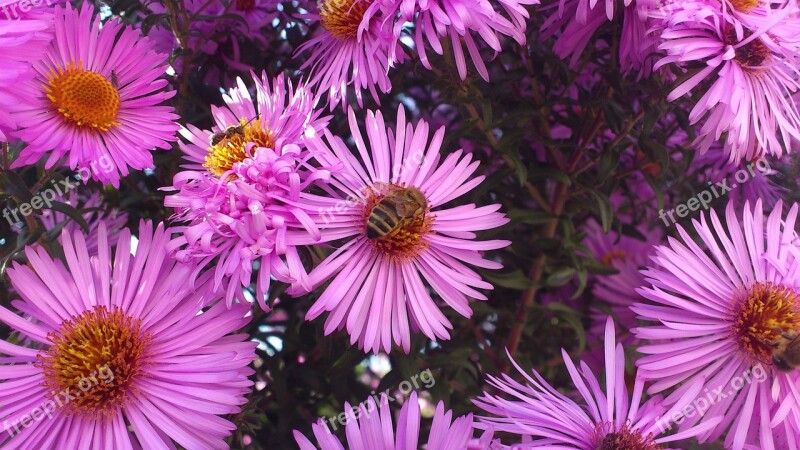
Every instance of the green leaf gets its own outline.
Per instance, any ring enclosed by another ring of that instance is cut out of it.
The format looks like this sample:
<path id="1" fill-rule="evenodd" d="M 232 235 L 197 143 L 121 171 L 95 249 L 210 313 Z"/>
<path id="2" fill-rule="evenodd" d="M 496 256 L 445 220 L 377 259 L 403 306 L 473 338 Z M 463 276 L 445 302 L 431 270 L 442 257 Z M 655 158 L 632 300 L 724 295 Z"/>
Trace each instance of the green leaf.
<path id="1" fill-rule="evenodd" d="M 0 178 L 3 188 L 9 192 L 13 196 L 25 203 L 30 202 L 32 195 L 29 188 L 16 171 L 2 171 L 3 176 Z"/>
<path id="2" fill-rule="evenodd" d="M 44 208 L 61 212 L 65 214 L 73 220 L 79 224 L 85 233 L 89 233 L 89 225 L 83 217 L 80 211 L 79 211 L 72 206 L 68 204 L 61 202 L 56 201 L 52 201 L 50 206 Z"/>
<path id="3" fill-rule="evenodd" d="M 577 273 L 576 269 L 569 267 L 571 268 L 564 268 L 560 269 L 553 273 L 548 276 L 545 284 L 549 287 L 559 287 L 564 285 L 568 283 L 573 277 Z"/>
<path id="4" fill-rule="evenodd" d="M 484 278 L 495 286 L 499 286 L 511 289 L 523 290 L 537 286 L 533 281 L 531 281 L 521 270 L 517 270 L 509 273 L 502 273 L 487 271 L 484 274 Z"/>
<path id="5" fill-rule="evenodd" d="M 586 346 L 586 336 L 585 329 L 580 319 L 581 315 L 578 311 L 561 303 L 554 302 L 545 306 L 545 308 L 555 313 L 560 318 L 566 322 L 575 330 L 579 343 L 579 352 L 582 352 Z"/>

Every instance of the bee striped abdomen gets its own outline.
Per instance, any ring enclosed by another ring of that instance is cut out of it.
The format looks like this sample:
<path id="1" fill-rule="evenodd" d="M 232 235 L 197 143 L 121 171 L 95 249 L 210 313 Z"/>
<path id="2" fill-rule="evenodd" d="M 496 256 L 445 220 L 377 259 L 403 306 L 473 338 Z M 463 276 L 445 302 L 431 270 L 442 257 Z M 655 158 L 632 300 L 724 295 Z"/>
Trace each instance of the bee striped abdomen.
<path id="1" fill-rule="evenodd" d="M 386 197 L 374 206 L 367 221 L 366 230 L 367 239 L 376 239 L 387 235 L 398 228 L 401 224 L 401 219 L 397 214 L 394 202 Z"/>

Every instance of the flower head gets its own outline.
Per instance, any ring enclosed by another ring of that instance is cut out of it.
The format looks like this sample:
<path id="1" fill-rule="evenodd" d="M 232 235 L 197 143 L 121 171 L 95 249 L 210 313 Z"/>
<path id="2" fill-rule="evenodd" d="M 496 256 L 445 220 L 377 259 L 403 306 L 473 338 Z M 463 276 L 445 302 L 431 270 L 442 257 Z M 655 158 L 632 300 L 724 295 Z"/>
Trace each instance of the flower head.
<path id="1" fill-rule="evenodd" d="M 671 238 L 669 244 L 657 248 L 653 266 L 644 272 L 647 284 L 638 291 L 647 301 L 632 306 L 639 318 L 650 322 L 633 330 L 637 337 L 649 342 L 638 350 L 646 355 L 638 361 L 641 377 L 655 381 L 650 390 L 655 393 L 678 385 L 678 394 L 690 383 L 700 380 L 707 392 L 720 392 L 705 416 L 688 418 L 681 426 L 688 427 L 716 416 L 722 417 L 720 424 L 700 436 L 701 442 L 717 439 L 729 428 L 725 441 L 726 448 L 774 448 L 774 434 L 781 431 L 772 424 L 785 422 L 782 426 L 800 430 L 800 404 L 796 387 L 800 376 L 786 361 L 781 350 L 784 340 L 800 331 L 800 248 L 795 228 L 798 206 L 794 204 L 784 218 L 781 202 L 765 217 L 760 200 L 753 208 L 747 202 L 740 220 L 731 201 L 726 212 L 726 226 L 712 210 L 709 224 L 705 215 L 693 223 L 702 245 L 698 245 L 682 227 L 678 228 L 682 242 Z M 766 375 L 757 382 L 737 384 L 742 378 L 759 370 Z"/>
<path id="2" fill-rule="evenodd" d="M 509 36 L 519 44 L 524 45 L 526 41 L 526 28 L 529 14 L 524 6 L 538 4 L 540 0 L 503 0 L 496 2 L 485 0 L 394 0 L 386 3 L 384 8 L 393 11 L 400 10 L 401 18 L 395 25 L 395 33 L 399 38 L 402 31 L 407 31 L 412 34 L 415 48 L 423 65 L 428 69 L 432 68 L 427 55 L 428 46 L 438 54 L 443 54 L 442 38 L 448 40 L 451 45 L 456 66 L 461 79 L 467 79 L 467 61 L 470 60 L 482 78 L 488 82 L 489 74 L 480 52 L 481 47 L 487 46 L 497 53 L 501 51 L 501 36 Z M 463 47 L 467 49 L 466 56 Z M 413 23 L 413 27 L 407 26 Z"/>
<path id="3" fill-rule="evenodd" d="M 91 169 L 93 176 L 103 183 L 118 187 L 120 177 L 129 174 L 129 167 L 138 170 L 154 166 L 150 151 L 156 148 L 168 150 L 178 128 L 171 106 L 157 106 L 174 95 L 174 91 L 163 90 L 168 81 L 159 78 L 165 73 L 167 56 L 153 51 L 153 44 L 138 31 L 127 27 L 115 19 L 101 25 L 90 4 L 84 4 L 80 11 L 68 6 L 55 6 L 54 40 L 43 56 L 33 66 L 35 72 L 17 86 L 18 96 L 23 100 L 11 108 L 20 130 L 13 134 L 28 144 L 11 167 L 19 167 L 36 163 L 43 155 L 48 155 L 46 167 L 53 167 L 65 156 L 70 167 Z"/>
<path id="4" fill-rule="evenodd" d="M 505 373 L 501 378 L 488 376 L 489 383 L 500 391 L 501 395 L 484 394 L 474 402 L 492 416 L 480 417 L 482 423 L 496 430 L 524 437 L 523 443 L 514 445 L 513 448 L 537 449 L 574 448 L 604 450 L 660 450 L 662 444 L 694 436 L 704 431 L 704 427 L 698 426 L 677 434 L 659 436 L 670 424 L 663 425 L 662 420 L 670 417 L 690 403 L 699 392 L 700 386 L 697 382 L 669 409 L 665 407 L 663 398 L 656 396 L 640 404 L 644 386 L 644 380 L 637 377 L 630 397 L 625 378 L 625 358 L 622 345 L 615 342 L 615 331 L 612 318 L 607 317 L 605 331 L 605 387 L 583 361 L 578 369 L 563 348 L 562 353 L 565 363 L 582 403 L 578 404 L 552 387 L 534 370 L 532 378 L 511 360 L 528 383 L 521 384 Z M 511 398 L 503 398 L 505 393 Z"/>
<path id="5" fill-rule="evenodd" d="M 180 144 L 188 161 L 184 170 L 175 176 L 172 190 L 178 191 L 166 198 L 165 205 L 176 209 L 176 219 L 187 223 L 174 229 L 182 234 L 170 244 L 182 261 L 195 260 L 202 266 L 216 258 L 220 258 L 214 270 L 215 288 L 226 286 L 229 304 L 235 297 L 244 300 L 242 289 L 250 286 L 253 275 L 253 262 L 260 261 L 256 283 L 256 297 L 262 308 L 266 309 L 265 297 L 272 276 L 281 281 L 310 286 L 295 246 L 312 244 L 320 239 L 316 206 L 305 203 L 300 195 L 302 191 L 331 175 L 328 169 L 311 164 L 312 156 L 305 146 L 306 138 L 321 133 L 328 121 L 315 108 L 315 99 L 302 84 L 296 90 L 280 75 L 271 86 L 265 73 L 261 79 L 254 76 L 257 96 L 254 101 L 242 79 L 224 98 L 227 106 L 211 108 L 217 125 L 215 130 L 201 130 L 191 125 L 180 132 L 187 141 Z"/>
<path id="6" fill-rule="evenodd" d="M 308 17 L 319 24 L 317 31 L 302 45 L 297 49 L 297 53 L 309 52 L 309 58 L 300 68 L 310 71 L 310 86 L 323 92 L 327 91 L 331 110 L 339 100 L 345 105 L 349 86 L 351 86 L 359 104 L 362 105 L 362 90 L 369 90 L 376 101 L 378 95 L 376 87 L 385 94 L 391 90 L 391 83 L 387 73 L 394 64 L 403 60 L 405 56 L 399 46 L 397 37 L 393 35 L 391 28 L 394 16 L 392 12 L 386 12 L 381 8 L 382 2 L 370 0 L 322 0 L 317 4 L 318 12 Z"/>
<path id="7" fill-rule="evenodd" d="M 451 325 L 429 293 L 429 287 L 457 312 L 467 317 L 471 315 L 468 298 L 487 299 L 478 289 L 493 288 L 465 264 L 497 270 L 501 264 L 483 258 L 480 252 L 505 247 L 510 242 L 500 240 L 476 241 L 476 231 L 492 229 L 509 222 L 505 215 L 497 212 L 500 205 L 478 207 L 473 204 L 442 208 L 447 203 L 469 192 L 483 180 L 482 176 L 471 178 L 480 163 L 460 150 L 443 157 L 440 153 L 445 128 L 438 129 L 429 141 L 428 124 L 421 120 L 416 127 L 406 122 L 404 109 L 400 106 L 396 129 L 388 130 L 380 112 L 368 112 L 366 121 L 367 141 L 362 137 L 353 111 L 349 112 L 351 130 L 363 165 L 342 141 L 326 132 L 327 144 L 320 139 L 311 140 L 309 144 L 319 160 L 328 165 L 338 165 L 343 169 L 332 177 L 331 186 L 338 190 L 338 197 L 308 197 L 320 207 L 326 222 L 322 240 L 347 240 L 308 275 L 314 288 L 334 278 L 307 314 L 307 319 L 313 319 L 328 311 L 325 334 L 347 327 L 352 342 L 365 349 L 389 351 L 393 342 L 410 352 L 410 332 L 420 330 L 431 339 L 448 339 Z M 305 292 L 296 286 L 289 292 L 298 293 Z"/>
<path id="8" fill-rule="evenodd" d="M 413 392 L 401 408 L 396 429 L 392 426 L 391 412 L 386 394 L 381 396 L 379 406 L 372 397 L 354 409 L 349 403 L 345 403 L 347 449 L 367 449 L 388 448 L 412 450 L 420 448 L 420 408 L 416 392 Z M 472 414 L 454 418 L 452 411 L 444 409 L 443 402 L 438 402 L 435 412 L 430 434 L 424 448 L 428 450 L 468 449 L 473 450 L 488 450 L 492 439 L 492 432 L 486 432 L 478 439 L 473 439 L 474 431 Z M 342 450 L 342 444 L 331 432 L 325 422 L 311 425 L 321 450 Z M 295 431 L 294 436 L 301 450 L 316 450 L 315 446 L 301 432 Z"/>
<path id="9" fill-rule="evenodd" d="M 0 359 L 0 394 L 5 400 L 0 416 L 0 440 L 4 448 L 50 448 L 57 445 L 72 448 L 172 448 L 176 443 L 185 448 L 226 448 L 224 439 L 235 426 L 219 416 L 239 412 L 251 385 L 249 364 L 255 357 L 255 344 L 236 332 L 248 322 L 246 305 L 229 310 L 207 287 L 192 291 L 189 281 L 193 268 L 168 259 L 166 248 L 170 232 L 163 227 L 141 222 L 135 255 L 131 254 L 131 233 L 125 228 L 112 252 L 105 225 L 99 226 L 97 256 L 89 255 L 83 234 L 63 230 L 62 239 L 67 265 L 52 258 L 40 247 L 26 249 L 29 266 L 14 264 L 7 273 L 21 300 L 14 303 L 20 315 L 0 306 L 0 320 L 20 336 L 14 341 L 0 341 L 0 348 L 6 356 Z M 31 416 L 44 418 L 44 410 L 48 420 L 30 420 Z"/>
<path id="10" fill-rule="evenodd" d="M 758 10 L 746 15 L 714 1 L 682 1 L 671 3 L 660 24 L 662 42 L 659 47 L 666 54 L 655 67 L 674 64 L 683 71 L 691 70 L 690 75 L 668 95 L 668 100 L 673 101 L 696 89 L 705 90 L 688 116 L 692 124 L 703 121 L 695 143 L 701 151 L 707 150 L 727 132 L 724 147 L 729 160 L 736 163 L 743 160 L 752 161 L 763 155 L 780 155 L 789 150 L 792 139 L 800 139 L 800 114 L 792 97 L 800 88 L 800 74 L 796 62 L 800 46 L 800 10 L 795 2 L 786 2 L 782 9 L 771 9 L 772 1 L 761 5 Z M 733 2 L 741 8 L 746 2 Z"/>
<path id="11" fill-rule="evenodd" d="M 0 58 L 3 62 L 0 72 L 0 122 L 0 140 L 8 140 L 7 132 L 16 128 L 16 121 L 13 115 L 8 112 L 9 108 L 22 99 L 17 97 L 15 86 L 31 75 L 33 61 L 37 60 L 43 53 L 52 38 L 52 32 L 53 14 L 48 12 L 18 12 L 14 9 L 14 14 L 0 14 Z M 16 6 L 16 2 L 9 0 L 0 0 L 0 8 L 6 12 L 9 5 Z"/>

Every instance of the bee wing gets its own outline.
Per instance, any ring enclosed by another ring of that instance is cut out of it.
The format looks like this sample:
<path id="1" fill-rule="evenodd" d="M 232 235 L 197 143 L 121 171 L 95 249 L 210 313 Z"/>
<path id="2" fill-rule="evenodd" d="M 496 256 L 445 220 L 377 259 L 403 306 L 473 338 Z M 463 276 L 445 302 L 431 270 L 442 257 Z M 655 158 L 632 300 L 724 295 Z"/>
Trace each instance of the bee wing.
<path id="1" fill-rule="evenodd" d="M 407 210 L 409 209 L 407 204 L 401 201 L 397 201 L 394 205 L 395 210 L 399 217 L 406 217 L 409 212 L 411 212 Z"/>

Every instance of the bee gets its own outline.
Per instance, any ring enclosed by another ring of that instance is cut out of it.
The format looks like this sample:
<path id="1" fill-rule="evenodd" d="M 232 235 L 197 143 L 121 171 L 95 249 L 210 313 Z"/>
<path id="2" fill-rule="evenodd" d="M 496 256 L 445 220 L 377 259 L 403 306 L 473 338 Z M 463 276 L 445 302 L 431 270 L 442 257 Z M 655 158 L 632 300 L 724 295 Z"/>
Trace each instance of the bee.
<path id="1" fill-rule="evenodd" d="M 780 337 L 769 343 L 772 348 L 772 362 L 779 371 L 788 372 L 800 367 L 800 334 L 796 333 L 783 333 L 781 329 Z"/>
<path id="2" fill-rule="evenodd" d="M 244 127 L 252 122 L 256 118 L 254 117 L 244 124 L 240 125 L 233 125 L 228 127 L 224 130 L 219 132 L 213 133 L 210 137 L 210 145 L 215 146 L 221 142 L 226 139 L 230 139 L 237 135 L 244 135 Z"/>
<path id="3" fill-rule="evenodd" d="M 416 187 L 396 187 L 391 189 L 387 195 L 372 207 L 366 222 L 366 235 L 368 239 L 379 239 L 391 235 L 399 229 L 421 217 L 423 218 L 428 204 L 426 198 Z"/>

